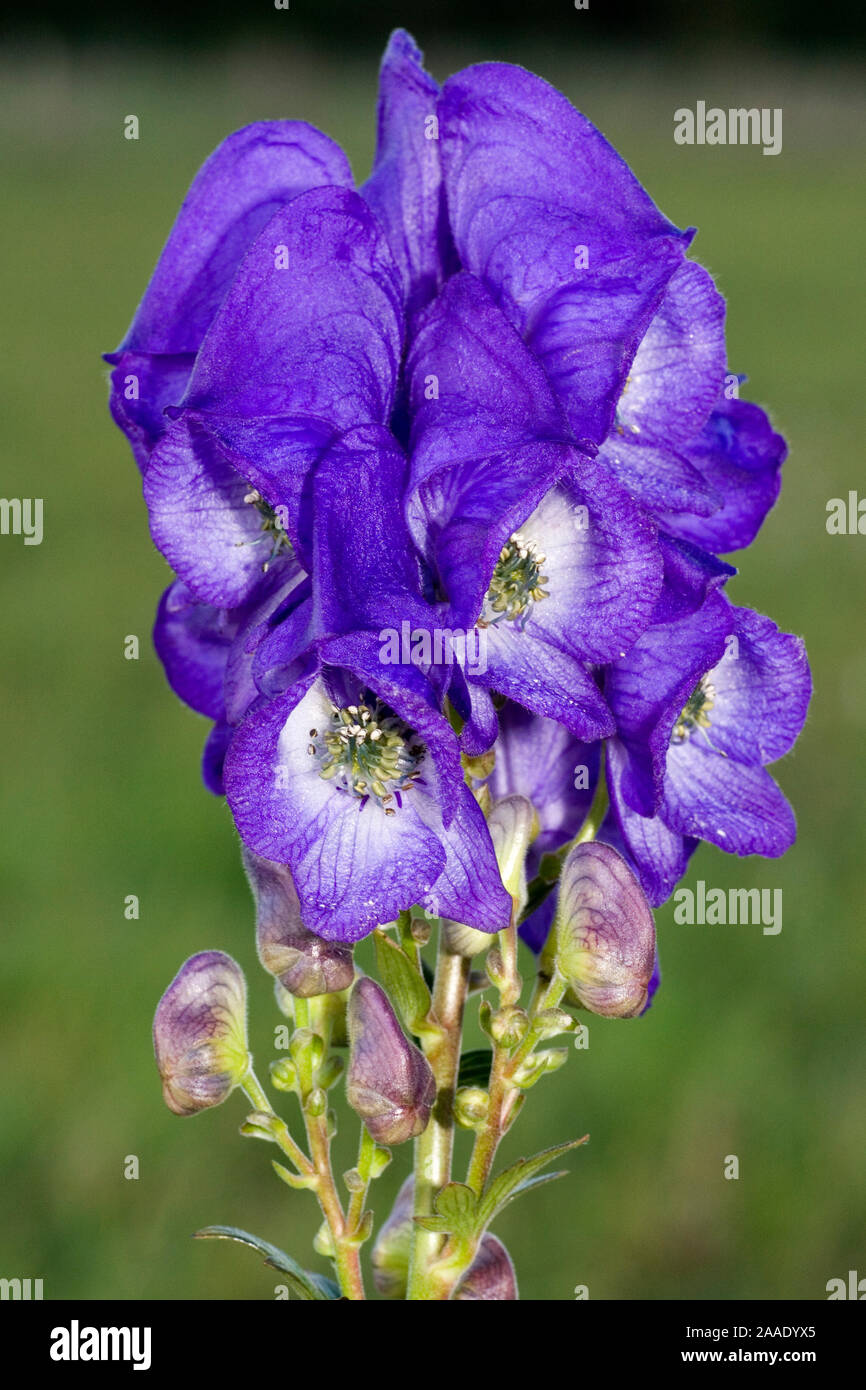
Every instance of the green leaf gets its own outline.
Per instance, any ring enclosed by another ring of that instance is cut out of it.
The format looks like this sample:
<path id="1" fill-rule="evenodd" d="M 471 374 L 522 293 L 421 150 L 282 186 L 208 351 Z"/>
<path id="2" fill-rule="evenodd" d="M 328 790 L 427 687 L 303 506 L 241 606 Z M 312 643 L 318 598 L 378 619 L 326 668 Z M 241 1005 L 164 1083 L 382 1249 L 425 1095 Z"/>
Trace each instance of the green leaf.
<path id="1" fill-rule="evenodd" d="M 478 1208 L 478 1215 L 481 1231 L 485 1230 L 505 1206 L 518 1195 L 538 1185 L 537 1176 L 543 1168 L 569 1151 L 587 1142 L 588 1136 L 549 1148 L 528 1159 L 520 1159 L 496 1178 L 489 1187 Z M 560 1174 L 548 1175 L 548 1181 Z"/>
<path id="2" fill-rule="evenodd" d="M 205 1238 L 228 1239 L 250 1246 L 264 1256 L 266 1264 L 285 1274 L 290 1289 L 298 1299 L 305 1301 L 324 1301 L 340 1299 L 340 1290 L 333 1281 L 323 1276 L 303 1270 L 299 1264 L 279 1248 L 260 1238 L 238 1228 L 227 1226 L 209 1226 L 194 1233 L 194 1238 L 201 1239 Z"/>
<path id="3" fill-rule="evenodd" d="M 461 1056 L 457 1083 L 459 1087 L 468 1086 L 480 1086 L 485 1089 L 489 1083 L 493 1054 L 491 1048 L 480 1048 L 467 1051 Z"/>
<path id="4" fill-rule="evenodd" d="M 454 1235 L 460 1238 L 472 1238 L 477 1227 L 479 1210 L 477 1197 L 473 1190 L 463 1183 L 448 1183 L 437 1195 L 434 1201 L 435 1215 L 415 1218 L 416 1223 L 428 1231 Z"/>
<path id="5" fill-rule="evenodd" d="M 424 1031 L 424 1022 L 429 1011 L 431 1002 L 430 991 L 421 974 L 405 952 L 381 931 L 377 930 L 374 935 L 378 972 L 382 986 L 396 1007 L 409 1031 L 414 1034 Z"/>

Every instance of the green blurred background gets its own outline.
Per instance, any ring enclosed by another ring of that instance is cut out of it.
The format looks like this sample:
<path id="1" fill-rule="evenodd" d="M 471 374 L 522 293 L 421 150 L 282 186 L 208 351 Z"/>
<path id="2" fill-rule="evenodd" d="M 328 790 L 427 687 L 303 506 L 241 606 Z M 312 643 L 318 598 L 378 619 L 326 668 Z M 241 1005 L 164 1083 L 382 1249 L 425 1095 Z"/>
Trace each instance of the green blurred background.
<path id="1" fill-rule="evenodd" d="M 212 1221 L 247 1227 L 305 1259 L 317 1224 L 313 1200 L 276 1182 L 265 1146 L 238 1139 L 242 1100 L 183 1123 L 163 1108 L 149 1037 L 157 997 L 188 954 L 209 946 L 231 951 L 250 975 L 252 1047 L 265 1073 L 277 1017 L 268 979 L 255 963 L 251 908 L 229 811 L 201 788 L 197 763 L 207 726 L 171 696 L 149 643 L 154 606 L 170 575 L 149 539 L 136 469 L 108 415 L 101 353 L 119 343 L 194 171 L 226 133 L 253 119 L 298 115 L 320 126 L 346 147 L 360 182 L 373 154 L 376 59 L 389 27 L 369 19 L 362 48 L 331 34 L 329 49 L 293 39 L 281 13 L 257 35 L 156 50 L 122 38 L 9 46 L 0 60 L 3 214 L 0 493 L 45 498 L 44 544 L 0 537 L 3 717 L 0 867 L 3 883 L 0 1163 L 0 1276 L 44 1278 L 45 1298 L 272 1298 L 277 1276 L 241 1247 L 192 1243 L 189 1233 Z M 569 1158 L 569 1177 L 510 1206 L 496 1228 L 515 1255 L 523 1298 L 568 1300 L 579 1283 L 595 1298 L 825 1298 L 826 1280 L 866 1266 L 863 804 L 866 649 L 862 632 L 866 538 L 827 535 L 824 506 L 862 481 L 863 347 L 864 94 L 856 52 L 809 58 L 729 37 L 682 49 L 675 33 L 639 48 L 583 40 L 579 16 L 554 42 L 505 30 L 443 37 L 431 22 L 416 31 L 436 77 L 481 57 L 518 60 L 555 83 L 607 133 L 672 220 L 700 228 L 694 250 L 728 298 L 730 361 L 791 442 L 782 498 L 729 592 L 807 639 L 817 686 L 809 723 L 796 751 L 776 772 L 799 814 L 800 842 L 783 861 L 731 859 L 702 847 L 686 882 L 783 889 L 784 930 L 773 938 L 756 927 L 676 926 L 670 905 L 658 913 L 664 980 L 653 1009 L 640 1023 L 591 1022 L 591 1046 L 538 1088 L 502 1150 L 504 1159 L 589 1131 L 592 1142 Z M 769 159 L 757 148 L 683 148 L 673 145 L 673 110 L 696 103 L 784 108 L 784 153 Z M 405 1172 L 409 1153 L 400 1150 L 373 1203 L 381 1217 Z M 355 1139 L 347 1123 L 337 1142 L 338 1164 L 350 1167 Z M 123 139 L 125 115 L 139 115 L 140 141 Z M 139 895 L 140 920 L 124 919 L 125 895 Z M 140 660 L 124 660 L 124 638 L 140 637 Z M 723 1179 L 725 1156 L 739 1157 L 739 1181 Z M 139 1157 L 139 1180 L 124 1179 L 125 1156 Z"/>

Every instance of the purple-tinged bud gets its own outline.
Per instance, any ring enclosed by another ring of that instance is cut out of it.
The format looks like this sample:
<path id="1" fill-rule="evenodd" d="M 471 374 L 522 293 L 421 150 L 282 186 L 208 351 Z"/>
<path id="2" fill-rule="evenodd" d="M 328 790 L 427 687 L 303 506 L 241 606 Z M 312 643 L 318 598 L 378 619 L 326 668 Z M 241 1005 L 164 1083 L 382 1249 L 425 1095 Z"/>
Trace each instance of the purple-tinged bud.
<path id="1" fill-rule="evenodd" d="M 352 984 L 354 973 L 351 946 L 338 942 L 326 941 L 308 930 L 302 923 L 299 901 L 289 867 L 262 858 L 243 848 L 243 862 L 256 904 L 256 931 L 258 954 L 262 964 L 288 992 L 301 997 L 317 996 L 344 990 Z"/>
<path id="2" fill-rule="evenodd" d="M 478 1253 L 454 1294 L 455 1301 L 515 1301 L 519 1298 L 514 1267 L 505 1246 L 494 1235 L 487 1233 L 483 1237 Z"/>
<path id="3" fill-rule="evenodd" d="M 404 1142 L 423 1132 L 428 1122 L 436 1092 L 432 1070 L 422 1052 L 406 1038 L 388 998 L 380 986 L 370 978 L 364 977 L 356 982 L 350 998 L 347 1016 L 350 1050 L 347 1078 L 347 1095 L 350 1105 L 364 1121 L 375 1142 L 390 1146 Z"/>
<path id="4" fill-rule="evenodd" d="M 614 1018 L 636 1018 L 646 1007 L 656 955 L 655 923 L 642 888 L 625 861 L 612 847 L 596 841 L 577 845 L 567 857 L 561 873 L 556 921 L 542 960 L 542 968 L 558 970 L 578 1004 L 599 1015 Z"/>
<path id="5" fill-rule="evenodd" d="M 374 1285 L 379 1293 L 387 1299 L 404 1299 L 407 1291 L 409 1262 L 413 1236 L 416 1229 L 413 1222 L 414 1190 L 414 1178 L 410 1175 L 401 1186 L 389 1216 L 380 1229 L 371 1252 Z"/>
<path id="6" fill-rule="evenodd" d="M 187 959 L 157 1005 L 153 1027 L 154 1048 L 166 1104 L 176 1115 L 187 1116 L 222 1103 L 245 1076 L 250 1065 L 246 1032 L 246 983 L 241 969 L 231 957 L 220 951 L 205 951 Z"/>

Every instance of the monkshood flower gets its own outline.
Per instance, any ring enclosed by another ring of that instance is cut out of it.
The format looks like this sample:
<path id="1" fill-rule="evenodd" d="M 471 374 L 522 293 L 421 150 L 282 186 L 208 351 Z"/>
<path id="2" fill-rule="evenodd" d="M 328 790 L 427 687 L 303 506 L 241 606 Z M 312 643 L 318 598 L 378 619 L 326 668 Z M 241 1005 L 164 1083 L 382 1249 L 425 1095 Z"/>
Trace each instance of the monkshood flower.
<path id="1" fill-rule="evenodd" d="M 625 163 L 595 127 L 546 82 L 518 67 L 486 62 L 457 73 L 445 83 L 438 107 L 442 162 L 452 231 L 462 267 L 481 278 L 543 367 L 564 408 L 575 437 L 602 443 L 614 422 L 615 411 L 632 361 L 694 234 L 681 231 L 663 217 Z"/>
<path id="2" fill-rule="evenodd" d="M 436 109 L 439 87 L 424 70 L 422 56 L 413 39 L 403 30 L 393 32 L 381 63 L 376 152 L 371 176 L 360 190 L 385 231 L 402 279 L 407 320 L 410 324 L 458 265 L 447 215 L 440 159 Z"/>
<path id="3" fill-rule="evenodd" d="M 767 472 L 754 459 L 755 438 L 770 430 L 759 408 L 722 410 L 725 425 L 707 424 L 717 402 L 737 379 L 726 371 L 723 301 L 703 267 L 684 258 L 695 231 L 680 231 L 661 214 L 626 165 L 597 129 L 541 78 L 508 64 L 484 63 L 455 74 L 445 84 L 438 106 L 442 163 L 453 236 L 462 267 L 480 278 L 540 364 L 565 412 L 575 440 L 594 441 L 606 466 L 673 533 L 720 551 L 747 544 L 775 499 L 774 478 L 784 455 L 782 442 L 759 441 Z M 717 515 L 720 524 L 701 527 L 699 519 Z"/>
<path id="4" fill-rule="evenodd" d="M 246 985 L 242 970 L 231 957 L 220 951 L 206 951 L 188 958 L 161 998 L 154 1017 L 153 1032 L 154 1047 L 166 1104 L 176 1115 L 187 1116 L 222 1103 L 245 1078 L 250 1066 L 246 1032 Z"/>
<path id="5" fill-rule="evenodd" d="M 233 736 L 225 764 L 226 792 L 241 838 L 257 855 L 290 868 L 305 928 L 329 940 L 356 941 L 418 902 L 433 913 L 494 933 L 509 924 L 511 900 L 500 879 L 493 847 L 481 810 L 464 780 L 456 735 L 437 707 L 435 692 L 416 666 L 382 666 L 375 637 L 357 633 L 321 646 L 321 664 L 251 711 Z"/>
<path id="6" fill-rule="evenodd" d="M 221 608 L 234 608 L 250 600 L 268 560 L 260 544 L 263 531 L 273 539 L 273 556 L 289 541 L 304 564 L 309 558 L 309 519 L 303 504 L 305 484 L 324 450 L 342 435 L 358 427 L 387 425 L 394 403 L 403 338 L 402 286 L 384 234 L 365 202 L 354 191 L 324 186 L 299 195 L 271 218 L 244 257 L 201 345 L 182 404 L 167 408 L 172 421 L 152 453 L 143 480 L 154 542 L 199 600 Z"/>
<path id="7" fill-rule="evenodd" d="M 804 724 L 811 694 L 811 678 L 804 646 L 798 637 L 780 632 L 771 620 L 748 609 L 734 607 L 716 591 L 697 610 L 651 627 L 624 658 L 609 668 L 604 687 L 617 721 L 617 736 L 608 742 L 608 775 L 613 819 L 650 902 L 655 906 L 665 901 L 684 872 L 697 840 L 706 840 L 729 853 L 778 857 L 790 847 L 796 837 L 795 815 L 766 767 L 790 751 Z"/>
<path id="8" fill-rule="evenodd" d="M 347 1016 L 350 1055 L 346 1081 L 347 1098 L 354 1111 L 362 1118 L 370 1134 L 378 1143 L 390 1146 L 405 1142 L 424 1131 L 437 1093 L 433 1073 L 423 1053 L 404 1035 L 387 995 L 371 978 L 363 977 L 356 982 L 349 1000 Z"/>
<path id="9" fill-rule="evenodd" d="M 497 729 L 489 692 L 507 695 L 539 714 L 559 720 L 577 736 L 591 741 L 613 732 L 612 720 L 590 669 L 623 653 L 651 620 L 664 571 L 654 523 L 607 471 L 577 444 L 539 364 L 479 279 L 463 273 L 453 278 L 423 316 L 408 356 L 411 466 L 408 516 L 413 535 L 434 578 L 437 595 L 447 602 L 448 627 L 484 630 L 485 669 L 455 669 L 449 696 L 467 723 L 463 742 L 468 752 L 478 753 L 491 745 Z"/>
<path id="10" fill-rule="evenodd" d="M 183 398 L 197 353 L 237 269 L 252 242 L 279 207 L 304 191 L 324 185 L 352 187 L 352 173 L 345 155 L 333 141 L 305 122 L 292 120 L 256 123 L 231 134 L 205 162 L 189 191 L 136 314 L 120 348 L 105 357 L 114 367 L 111 378 L 111 410 L 117 424 L 127 435 L 140 468 L 145 469 L 152 448 L 165 430 L 164 410 Z"/>
<path id="11" fill-rule="evenodd" d="M 568 854 L 560 878 L 556 919 L 541 958 L 543 968 L 550 976 L 556 971 L 567 983 L 569 991 L 579 1005 L 601 1016 L 612 1018 L 635 1018 L 647 1008 L 656 960 L 655 922 L 641 886 L 624 859 L 608 844 L 593 842 L 576 845 Z"/>
<path id="12" fill-rule="evenodd" d="M 166 427 L 165 409 L 183 401 L 196 356 L 245 254 L 273 215 L 300 194 L 321 187 L 353 188 L 352 172 L 345 154 L 331 139 L 302 120 L 258 122 L 231 134 L 206 161 L 192 184 L 131 325 L 119 349 L 104 356 L 113 366 L 110 404 L 115 421 L 128 437 L 141 471 Z M 438 86 L 423 69 L 422 56 L 410 36 L 398 30 L 391 36 L 381 66 L 376 153 L 372 172 L 361 192 L 388 237 L 402 284 L 404 305 L 409 316 L 421 309 L 458 265 L 446 214 L 435 119 Z"/>

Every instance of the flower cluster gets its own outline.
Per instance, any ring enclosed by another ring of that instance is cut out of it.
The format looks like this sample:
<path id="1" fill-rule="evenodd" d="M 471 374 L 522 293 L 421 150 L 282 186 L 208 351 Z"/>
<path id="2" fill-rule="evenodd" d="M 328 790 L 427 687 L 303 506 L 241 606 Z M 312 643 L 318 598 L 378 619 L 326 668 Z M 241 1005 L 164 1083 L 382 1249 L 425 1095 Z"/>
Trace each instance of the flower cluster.
<path id="1" fill-rule="evenodd" d="M 528 795 L 540 818 L 539 848 L 565 844 L 585 812 L 600 741 L 607 741 L 611 810 L 601 835 L 628 855 L 654 905 L 668 897 L 699 838 L 738 854 L 781 854 L 794 839 L 793 815 L 764 766 L 789 749 L 804 720 L 810 681 L 802 643 L 724 596 L 733 568 L 716 556 L 750 544 L 778 493 L 785 445 L 758 406 L 742 402 L 724 350 L 724 303 L 706 270 L 687 256 L 693 234 L 669 223 L 602 135 L 539 77 L 501 63 L 475 65 L 436 87 L 410 37 L 396 32 L 383 59 L 376 163 L 358 192 L 340 147 L 300 120 L 254 124 L 227 138 L 196 177 L 129 331 L 112 362 L 112 410 L 140 462 L 153 539 L 178 574 L 160 604 L 154 639 L 173 689 L 215 724 L 203 758 L 206 785 L 227 796 L 244 844 L 256 854 L 291 868 L 306 927 L 325 938 L 352 942 L 414 904 L 490 933 L 507 925 L 509 911 L 483 815 L 465 780 L 460 756 L 496 751 L 492 790 Z M 472 661 L 453 635 L 468 634 L 485 659 Z M 550 910 L 529 931 L 539 945 Z"/>
<path id="2" fill-rule="evenodd" d="M 486 62 L 453 75 L 439 90 L 404 32 L 392 36 L 383 60 L 375 166 L 358 190 L 342 150 L 321 132 L 298 120 L 256 123 L 227 138 L 195 179 L 123 344 L 111 362 L 111 409 L 141 469 L 153 540 L 177 574 L 159 605 L 154 642 L 174 692 L 212 722 L 202 766 L 207 787 L 227 796 L 257 901 L 258 954 L 301 1021 L 289 1058 L 276 1065 L 274 1085 L 297 1090 L 310 1122 L 324 1124 L 324 1091 L 343 1066 L 322 1060 L 348 989 L 348 1095 L 370 1141 L 362 1188 L 381 1162 L 377 1145 L 419 1136 L 429 1127 L 433 1098 L 451 1093 L 456 1120 L 480 1133 L 469 1182 L 456 1206 L 433 1207 L 430 1182 L 406 1196 L 435 1255 L 436 1231 L 452 1241 L 442 1270 L 463 1271 L 460 1298 L 517 1297 L 507 1255 L 459 1206 L 482 1189 L 518 1090 L 563 1059 L 532 1048 L 574 1024 L 560 1001 L 610 1017 L 635 1017 L 647 1009 L 660 979 L 651 909 L 669 897 L 701 839 L 738 855 L 782 855 L 796 829 L 790 807 L 766 767 L 787 752 L 802 728 L 811 687 L 802 641 L 727 597 L 727 581 L 737 572 L 722 556 L 754 540 L 779 491 L 785 445 L 761 408 L 742 400 L 724 345 L 725 307 L 710 274 L 688 255 L 694 234 L 668 222 L 603 135 L 548 84 L 519 67 Z M 220 1101 L 242 1083 L 257 1106 L 251 1127 L 264 1126 L 295 1162 L 286 1182 L 316 1186 L 332 1233 L 327 1246 L 351 1291 L 362 1226 L 336 1215 L 313 1160 L 298 1156 L 249 1071 L 240 1024 L 224 1021 L 224 998 L 242 998 L 233 961 L 207 952 L 184 967 L 159 1009 L 155 1039 L 168 1102 L 180 1114 Z M 493 951 L 483 980 L 500 990 L 500 1010 L 481 1017 L 494 1045 L 490 1094 L 443 1065 L 444 1011 L 429 996 L 411 936 L 409 912 L 442 919 L 444 951 L 468 983 L 469 958 L 520 919 L 525 940 L 541 955 L 542 1003 L 530 1014 L 519 1008 L 512 939 L 510 964 Z M 409 1033 L 373 980 L 355 978 L 351 944 L 399 918 L 404 949 L 377 940 Z M 388 1240 L 404 1251 L 405 1219 L 389 1227 L 379 1261 L 387 1287 L 404 1288 L 406 1260 L 391 1270 Z"/>

